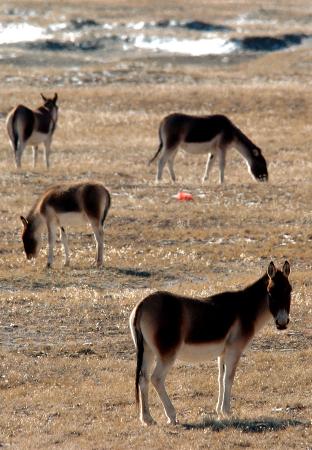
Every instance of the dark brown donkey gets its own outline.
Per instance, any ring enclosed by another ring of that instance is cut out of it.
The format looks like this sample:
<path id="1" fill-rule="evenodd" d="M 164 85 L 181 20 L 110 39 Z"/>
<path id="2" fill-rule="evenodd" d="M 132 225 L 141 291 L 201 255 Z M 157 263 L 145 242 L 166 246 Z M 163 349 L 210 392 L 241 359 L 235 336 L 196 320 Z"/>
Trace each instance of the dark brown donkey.
<path id="1" fill-rule="evenodd" d="M 229 118 L 223 115 L 217 115 L 197 116 L 175 113 L 167 116 L 160 122 L 159 131 L 160 144 L 157 151 L 153 157 L 149 162 L 149 164 L 155 160 L 159 155 L 156 179 L 157 183 L 161 180 L 164 167 L 168 165 L 169 170 L 172 181 L 176 179 L 173 167 L 175 157 L 180 146 L 186 153 L 195 154 L 203 154 L 208 155 L 205 171 L 202 182 L 207 180 L 216 156 L 219 156 L 219 180 L 222 184 L 224 180 L 224 172 L 227 152 L 231 147 L 235 147 L 244 158 L 251 174 L 257 181 L 268 181 L 268 176 L 267 165 L 260 149 L 237 127 L 233 123 Z"/>
<path id="2" fill-rule="evenodd" d="M 69 253 L 67 239 L 64 226 L 85 223 L 90 223 L 97 243 L 97 254 L 96 261 L 98 266 L 101 266 L 103 262 L 103 227 L 111 202 L 110 194 L 103 184 L 99 182 L 86 181 L 68 184 L 64 184 L 53 186 L 44 192 L 35 203 L 26 218 L 21 215 L 21 219 L 24 227 L 22 238 L 27 259 L 35 258 L 38 254 L 41 246 L 41 234 L 43 229 L 47 226 L 49 247 L 47 267 L 51 267 L 53 262 L 53 250 L 55 245 L 57 228 L 60 228 L 62 241 L 65 254 L 65 266 L 69 265 Z"/>
<path id="3" fill-rule="evenodd" d="M 135 384 L 137 401 L 140 401 L 140 418 L 143 424 L 155 423 L 149 411 L 148 392 L 150 378 L 161 400 L 169 423 L 176 423 L 176 412 L 165 389 L 165 377 L 177 358 L 186 361 L 201 361 L 218 357 L 219 375 L 219 394 L 216 410 L 220 417 L 230 413 L 230 396 L 236 368 L 242 352 L 258 330 L 273 316 L 277 329 L 282 330 L 288 326 L 292 288 L 288 279 L 290 272 L 290 265 L 286 260 L 281 271 L 276 268 L 273 262 L 269 264 L 267 272 L 257 281 L 243 290 L 221 293 L 202 300 L 171 294 L 167 292 L 157 292 L 148 296 L 135 307 L 130 316 L 130 328 L 137 351 L 137 363 Z M 156 364 L 151 374 L 156 359 Z"/>
<path id="4" fill-rule="evenodd" d="M 38 152 L 38 145 L 43 143 L 45 148 L 45 159 L 47 168 L 49 168 L 49 160 L 52 138 L 56 127 L 58 115 L 57 94 L 55 93 L 54 97 L 50 99 L 41 94 L 44 104 L 34 111 L 23 105 L 19 105 L 12 110 L 8 115 L 6 121 L 7 130 L 12 148 L 14 152 L 16 167 L 20 169 L 22 154 L 26 146 L 31 145 L 33 148 L 33 166 L 36 167 Z"/>

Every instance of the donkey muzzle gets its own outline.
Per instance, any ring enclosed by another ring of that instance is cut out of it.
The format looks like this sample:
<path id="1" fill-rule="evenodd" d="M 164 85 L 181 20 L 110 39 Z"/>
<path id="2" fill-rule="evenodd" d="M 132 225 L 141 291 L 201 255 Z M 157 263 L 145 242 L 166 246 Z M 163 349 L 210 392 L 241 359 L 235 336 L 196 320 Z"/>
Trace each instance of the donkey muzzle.
<path id="1" fill-rule="evenodd" d="M 260 182 L 267 182 L 268 180 L 268 176 L 267 174 L 263 174 L 259 176 L 258 179 Z"/>
<path id="2" fill-rule="evenodd" d="M 287 329 L 287 326 L 289 322 L 289 320 L 287 324 L 282 324 L 284 325 L 278 323 L 277 321 L 276 323 L 276 328 L 279 330 L 283 330 Z"/>
<path id="3" fill-rule="evenodd" d="M 284 309 L 283 311 L 279 311 L 275 319 L 276 326 L 278 330 L 282 330 L 286 329 L 289 323 L 289 318 L 288 314 Z"/>

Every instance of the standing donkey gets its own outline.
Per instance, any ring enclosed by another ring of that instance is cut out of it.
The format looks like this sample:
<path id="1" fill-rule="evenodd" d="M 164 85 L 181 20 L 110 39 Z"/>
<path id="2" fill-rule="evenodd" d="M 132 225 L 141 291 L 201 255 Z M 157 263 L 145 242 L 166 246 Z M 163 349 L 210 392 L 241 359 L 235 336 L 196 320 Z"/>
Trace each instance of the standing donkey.
<path id="1" fill-rule="evenodd" d="M 176 359 L 191 361 L 200 361 L 218 357 L 219 375 L 219 394 L 216 410 L 220 417 L 230 413 L 230 396 L 236 368 L 242 352 L 258 330 L 273 316 L 277 329 L 285 330 L 289 322 L 289 317 L 292 287 L 289 282 L 290 266 L 286 260 L 280 272 L 271 261 L 266 272 L 259 280 L 242 290 L 238 291 L 221 293 L 202 300 L 176 295 L 166 292 L 157 292 L 148 296 L 135 307 L 130 316 L 130 328 L 137 352 L 137 361 L 135 385 L 136 391 L 136 400 L 140 402 L 140 418 L 143 424 L 155 423 L 149 411 L 148 392 L 150 378 L 161 400 L 169 423 L 176 424 L 176 412 L 165 389 L 165 378 Z M 151 376 L 151 370 L 156 358 L 156 364 Z"/>
<path id="2" fill-rule="evenodd" d="M 194 116 L 178 113 L 167 115 L 160 123 L 159 132 L 160 144 L 158 150 L 148 164 L 150 164 L 160 155 L 158 162 L 158 166 L 156 178 L 156 183 L 161 180 L 164 167 L 167 163 L 173 183 L 176 179 L 173 164 L 179 146 L 188 153 L 195 154 L 208 154 L 205 171 L 202 182 L 208 179 L 216 154 L 219 158 L 219 182 L 224 183 L 224 172 L 227 152 L 230 147 L 234 146 L 244 158 L 253 177 L 259 181 L 268 181 L 268 176 L 267 165 L 259 147 L 254 144 L 239 128 L 234 125 L 230 119 L 223 115 Z"/>
<path id="3" fill-rule="evenodd" d="M 37 256 L 41 246 L 41 233 L 45 225 L 48 231 L 48 243 L 49 243 L 47 267 L 51 267 L 53 262 L 53 250 L 55 245 L 57 228 L 60 228 L 61 234 L 61 238 L 65 254 L 65 266 L 69 266 L 69 254 L 67 238 L 64 227 L 65 225 L 72 224 L 90 223 L 97 243 L 97 254 L 96 261 L 98 266 L 103 265 L 103 227 L 111 202 L 111 198 L 108 191 L 102 183 L 87 181 L 53 186 L 44 192 L 35 203 L 26 218 L 21 215 L 21 219 L 24 227 L 22 238 L 26 255 L 29 260 Z"/>
<path id="4" fill-rule="evenodd" d="M 45 158 L 47 169 L 50 165 L 49 159 L 52 139 L 56 127 L 58 115 L 58 107 L 56 103 L 58 97 L 56 92 L 54 98 L 50 99 L 41 94 L 44 104 L 34 111 L 23 105 L 19 105 L 12 110 L 8 115 L 6 121 L 7 130 L 12 148 L 14 152 L 16 167 L 20 169 L 22 155 L 24 148 L 28 145 L 33 146 L 33 166 L 36 166 L 38 154 L 38 145 L 43 142 L 45 149 Z"/>

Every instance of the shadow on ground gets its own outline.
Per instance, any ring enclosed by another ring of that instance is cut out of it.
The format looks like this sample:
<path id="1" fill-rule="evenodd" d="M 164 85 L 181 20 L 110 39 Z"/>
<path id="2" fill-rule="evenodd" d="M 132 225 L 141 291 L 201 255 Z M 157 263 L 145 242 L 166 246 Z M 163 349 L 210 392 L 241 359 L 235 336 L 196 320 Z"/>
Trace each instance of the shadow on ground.
<path id="1" fill-rule="evenodd" d="M 304 426 L 311 425 L 307 422 L 294 419 L 284 419 L 265 418 L 257 420 L 252 420 L 234 419 L 228 420 L 206 419 L 200 423 L 186 424 L 181 424 L 183 428 L 190 429 L 210 429 L 217 432 L 227 429 L 234 429 L 239 430 L 246 433 L 260 433 L 270 431 L 276 431 L 286 429 L 291 427 Z"/>

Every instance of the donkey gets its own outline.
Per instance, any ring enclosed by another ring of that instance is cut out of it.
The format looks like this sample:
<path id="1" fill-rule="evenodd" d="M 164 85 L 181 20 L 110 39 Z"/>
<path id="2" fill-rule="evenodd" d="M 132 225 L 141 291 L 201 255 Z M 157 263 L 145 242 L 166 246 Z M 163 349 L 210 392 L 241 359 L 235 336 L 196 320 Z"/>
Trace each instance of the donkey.
<path id="1" fill-rule="evenodd" d="M 219 182 L 224 183 L 224 172 L 227 152 L 230 147 L 234 146 L 244 158 L 251 174 L 257 181 L 268 181 L 268 176 L 267 165 L 260 149 L 237 127 L 233 123 L 230 119 L 223 115 L 217 115 L 197 116 L 175 113 L 167 116 L 160 122 L 159 133 L 160 144 L 158 150 L 148 163 L 149 166 L 160 154 L 158 162 L 158 168 L 156 178 L 156 183 L 161 180 L 164 167 L 167 163 L 172 181 L 174 182 L 176 178 L 173 166 L 175 157 L 179 146 L 188 153 L 195 154 L 208 154 L 205 171 L 202 180 L 203 184 L 208 179 L 216 154 L 219 158 Z"/>
<path id="2" fill-rule="evenodd" d="M 177 359 L 189 361 L 200 361 L 218 357 L 219 375 L 219 394 L 216 410 L 219 417 L 228 415 L 230 411 L 230 395 L 237 364 L 244 349 L 256 333 L 272 315 L 278 330 L 284 330 L 288 326 L 292 287 L 289 282 L 290 266 L 286 260 L 281 271 L 275 268 L 274 262 L 270 262 L 267 271 L 259 280 L 242 290 L 217 294 L 205 299 L 197 299 L 181 296 L 166 292 L 156 292 L 143 299 L 133 310 L 130 317 L 130 329 L 137 353 L 137 360 L 135 384 L 136 394 L 136 401 L 140 403 L 140 419 L 144 425 L 155 423 L 149 411 L 148 392 L 150 378 L 161 400 L 169 423 L 176 424 L 176 412 L 165 389 L 165 379 L 169 370 Z M 156 358 L 156 364 L 151 376 L 151 371 Z"/>
<path id="3" fill-rule="evenodd" d="M 28 260 L 34 258 L 38 255 L 41 245 L 41 232 L 46 224 L 48 232 L 48 243 L 49 245 L 47 267 L 51 267 L 53 262 L 53 251 L 56 240 L 56 232 L 58 227 L 60 228 L 62 244 L 63 244 L 65 256 L 65 266 L 69 266 L 69 254 L 67 238 L 64 227 L 65 225 L 70 224 L 90 223 L 97 243 L 97 252 L 96 263 L 99 268 L 103 263 L 103 227 L 111 202 L 110 194 L 103 184 L 99 182 L 87 181 L 68 184 L 63 184 L 52 186 L 43 193 L 35 203 L 26 218 L 21 215 L 21 219 L 24 227 L 22 237 L 25 252 Z"/>
<path id="4" fill-rule="evenodd" d="M 58 107 L 56 103 L 58 97 L 56 92 L 52 99 L 47 98 L 42 94 L 40 94 L 45 103 L 34 111 L 23 105 L 19 105 L 12 110 L 8 115 L 6 121 L 7 130 L 12 148 L 14 152 L 16 167 L 20 169 L 22 155 L 24 148 L 28 145 L 32 145 L 33 149 L 33 166 L 36 166 L 38 155 L 38 145 L 43 142 L 45 149 L 45 158 L 47 169 L 50 165 L 49 159 L 52 139 L 56 127 L 58 115 Z"/>

